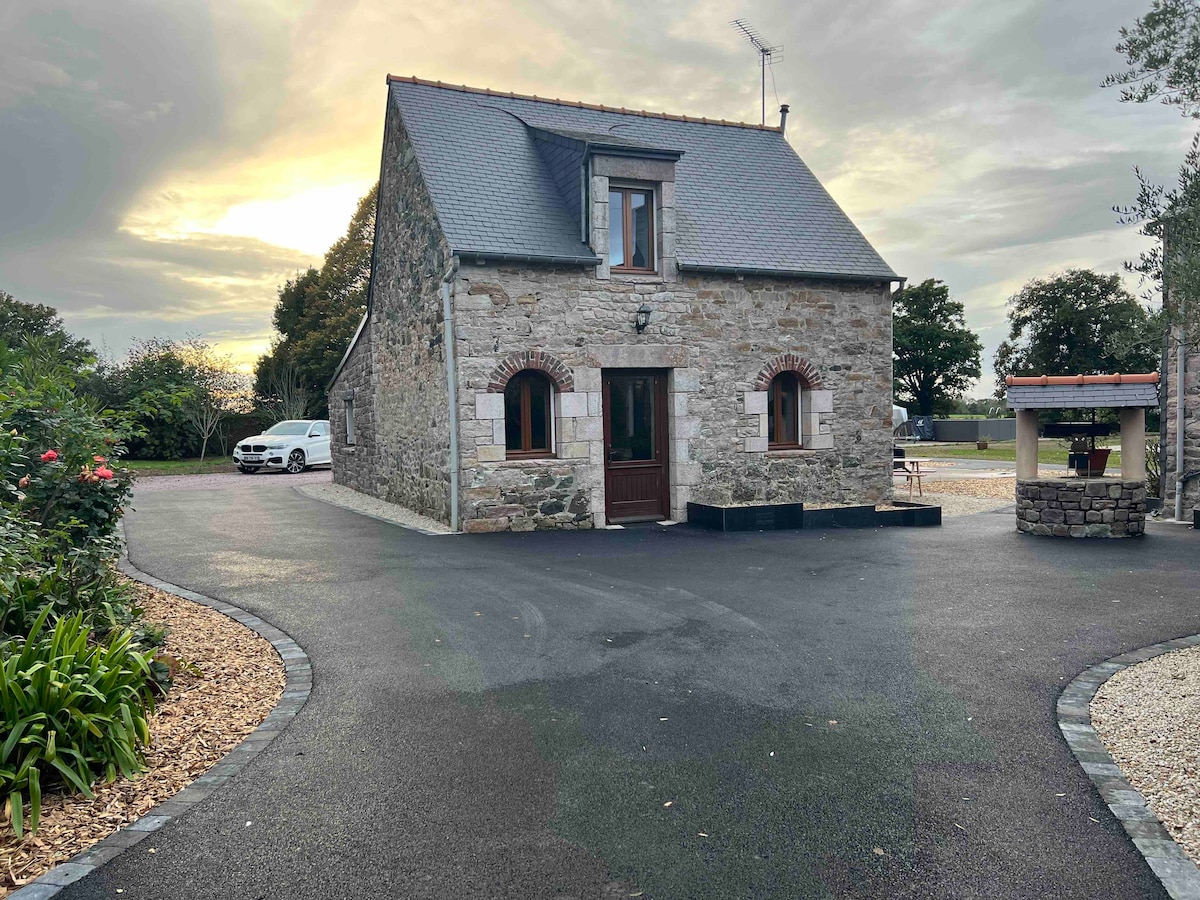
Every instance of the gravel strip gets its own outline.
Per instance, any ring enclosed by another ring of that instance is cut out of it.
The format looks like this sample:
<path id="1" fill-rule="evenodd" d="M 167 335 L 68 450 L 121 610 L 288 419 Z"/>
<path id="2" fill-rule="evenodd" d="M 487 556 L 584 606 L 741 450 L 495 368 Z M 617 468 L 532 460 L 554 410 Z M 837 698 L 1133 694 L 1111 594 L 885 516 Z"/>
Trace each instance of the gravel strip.
<path id="1" fill-rule="evenodd" d="M 263 486 L 294 487 L 299 485 L 332 483 L 332 471 L 328 469 L 311 469 L 299 474 L 293 475 L 280 471 L 262 471 L 252 474 L 243 474 L 233 471 L 226 473 L 213 473 L 186 475 L 146 476 L 137 478 L 135 482 L 135 494 L 154 491 L 193 490 L 209 490 L 233 487 L 259 487 Z"/>
<path id="2" fill-rule="evenodd" d="M 1127 778 L 1145 798 L 1155 814 L 1192 861 L 1200 865 L 1200 726 L 1200 647 L 1170 652 L 1120 671 L 1102 685 L 1091 703 L 1092 725 Z"/>
<path id="3" fill-rule="evenodd" d="M 923 497 L 919 496 L 913 496 L 915 501 L 941 506 L 943 518 L 969 515 L 998 510 L 1014 504 L 1013 500 L 1002 501 L 994 498 L 983 498 L 944 493 L 935 493 L 926 491 Z"/>
<path id="4" fill-rule="evenodd" d="M 146 771 L 132 779 L 118 778 L 114 783 L 96 785 L 93 800 L 80 795 L 44 795 L 39 832 L 17 841 L 6 823 L 0 837 L 0 898 L 150 812 L 212 767 L 259 725 L 277 703 L 284 688 L 284 664 L 270 643 L 257 633 L 217 611 L 141 584 L 135 584 L 147 622 L 164 624 L 170 629 L 164 651 L 182 662 L 170 692 L 158 702 L 150 721 L 151 743 L 146 752 Z"/>
<path id="5" fill-rule="evenodd" d="M 445 524 L 402 507 L 354 490 L 346 486 L 329 483 L 296 486 L 297 492 L 305 496 L 427 534 L 449 534 L 454 533 Z"/>
<path id="6" fill-rule="evenodd" d="M 1016 481 L 1015 477 L 960 478 L 952 480 L 925 479 L 924 486 L 927 493 L 931 492 L 941 495 L 955 495 L 968 497 L 1001 499 L 1015 504 Z"/>

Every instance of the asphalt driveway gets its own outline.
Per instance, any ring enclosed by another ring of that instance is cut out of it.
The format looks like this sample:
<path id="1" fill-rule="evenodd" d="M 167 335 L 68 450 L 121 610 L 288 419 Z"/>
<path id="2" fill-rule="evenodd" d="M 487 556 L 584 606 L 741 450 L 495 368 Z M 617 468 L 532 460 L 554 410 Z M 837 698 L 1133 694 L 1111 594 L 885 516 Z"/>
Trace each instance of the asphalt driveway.
<path id="1" fill-rule="evenodd" d="M 1054 724 L 1054 701 L 1065 682 L 1092 663 L 1165 638 L 1200 632 L 1200 535 L 1162 525 L 1140 543 L 1037 540 L 1014 532 L 1011 512 L 961 517 L 938 529 L 720 535 L 682 527 L 553 534 L 427 537 L 311 500 L 275 481 L 212 490 L 140 493 L 127 523 L 132 561 L 151 574 L 249 609 L 285 630 L 309 652 L 314 670 L 314 693 L 294 724 L 230 784 L 127 854 L 65 891 L 65 897 L 366 897 L 980 897 L 1164 897 L 1158 883 L 1076 765 Z"/>

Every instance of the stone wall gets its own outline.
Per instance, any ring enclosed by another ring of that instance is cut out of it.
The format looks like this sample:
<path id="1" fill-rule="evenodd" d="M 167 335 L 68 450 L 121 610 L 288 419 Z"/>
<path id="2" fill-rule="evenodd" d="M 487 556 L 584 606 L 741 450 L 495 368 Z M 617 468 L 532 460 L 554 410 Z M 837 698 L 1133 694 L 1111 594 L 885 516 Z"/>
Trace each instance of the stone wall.
<path id="1" fill-rule="evenodd" d="M 1190 354 L 1185 365 L 1185 384 L 1184 471 L 1200 471 L 1200 350 Z M 1164 483 L 1164 513 L 1171 515 L 1174 510 L 1176 469 L 1175 465 L 1177 402 L 1176 354 L 1173 349 L 1168 355 L 1168 364 L 1165 379 L 1166 383 L 1167 463 L 1163 473 Z M 1185 484 L 1183 508 L 1185 518 L 1190 521 L 1192 517 L 1192 509 L 1200 505 L 1200 477 Z"/>
<path id="2" fill-rule="evenodd" d="M 331 433 L 331 447 L 334 481 L 365 493 L 379 495 L 377 480 L 380 472 L 377 428 L 374 406 L 374 383 L 372 377 L 372 352 L 371 329 L 368 321 L 363 328 L 341 370 L 328 398 Z M 353 403 L 354 443 L 348 444 L 346 430 L 346 401 Z"/>
<path id="3" fill-rule="evenodd" d="M 1117 479 L 1038 479 L 1017 482 L 1017 527 L 1019 531 L 1039 535 L 1085 538 L 1116 538 L 1137 536 L 1144 533 L 1146 505 L 1145 483 L 1141 481 L 1124 481 Z"/>
<path id="4" fill-rule="evenodd" d="M 344 419 L 339 418 L 333 432 L 334 480 L 445 522 L 449 522 L 449 407 L 445 365 L 443 320 L 439 286 L 451 257 L 407 134 L 389 102 L 386 120 L 369 318 L 369 349 L 361 364 L 370 367 L 370 423 L 361 418 L 357 391 L 364 382 L 357 356 L 329 390 L 331 415 L 341 417 L 342 397 L 350 387 L 356 390 L 355 407 L 358 443 L 352 454 L 345 445 Z M 371 446 L 365 449 L 369 430 Z"/>
<path id="5" fill-rule="evenodd" d="M 696 274 L 669 281 L 659 276 L 610 275 L 593 269 L 470 264 L 461 267 L 455 284 L 454 315 L 458 371 L 463 523 L 470 530 L 590 527 L 605 524 L 601 373 L 604 368 L 668 368 L 671 516 L 683 520 L 688 500 L 718 503 L 750 501 L 877 502 L 891 495 L 891 303 L 889 286 Z M 511 354 L 537 350 L 570 374 L 570 386 L 560 385 L 554 399 L 556 459 L 504 461 L 503 405 L 495 375 Z M 802 398 L 804 450 L 767 450 L 764 369 L 789 354 L 811 368 Z M 649 326 L 640 336 L 634 329 L 634 313 L 644 302 L 653 309 Z"/>

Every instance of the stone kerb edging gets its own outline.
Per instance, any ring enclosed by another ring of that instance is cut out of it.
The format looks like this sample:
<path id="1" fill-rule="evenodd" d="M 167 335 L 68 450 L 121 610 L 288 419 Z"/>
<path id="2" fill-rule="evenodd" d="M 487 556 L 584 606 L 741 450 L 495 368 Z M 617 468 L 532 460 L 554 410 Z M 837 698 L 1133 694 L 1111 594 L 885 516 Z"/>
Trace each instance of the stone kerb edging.
<path id="1" fill-rule="evenodd" d="M 155 578 L 134 567 L 126 557 L 122 557 L 119 568 L 128 577 L 162 591 L 211 608 L 248 627 L 270 643 L 284 663 L 286 679 L 281 698 L 259 726 L 200 777 L 139 818 L 9 895 L 10 900 L 42 900 L 55 896 L 67 885 L 79 880 L 143 840 L 153 832 L 189 811 L 198 803 L 236 776 L 288 726 L 307 701 L 312 687 L 311 663 L 303 649 L 283 631 L 240 608 Z"/>
<path id="2" fill-rule="evenodd" d="M 1200 645 L 1200 634 L 1166 641 L 1120 655 L 1086 670 L 1069 683 L 1060 696 L 1056 708 L 1059 727 L 1070 749 L 1099 792 L 1103 800 L 1122 825 L 1168 893 L 1175 900 L 1200 900 L 1200 870 L 1186 855 L 1149 807 L 1144 798 L 1125 777 L 1105 747 L 1091 723 L 1090 704 L 1096 693 L 1107 680 L 1120 671 L 1168 652 Z"/>

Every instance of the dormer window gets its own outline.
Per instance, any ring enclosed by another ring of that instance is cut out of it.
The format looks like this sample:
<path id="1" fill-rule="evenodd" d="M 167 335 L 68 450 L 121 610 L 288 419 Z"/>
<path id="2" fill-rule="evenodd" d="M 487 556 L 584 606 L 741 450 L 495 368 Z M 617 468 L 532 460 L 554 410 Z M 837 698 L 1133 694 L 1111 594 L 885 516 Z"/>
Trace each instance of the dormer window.
<path id="1" fill-rule="evenodd" d="M 653 190 L 614 187 L 609 190 L 609 213 L 610 269 L 615 272 L 655 272 L 654 197 Z"/>

